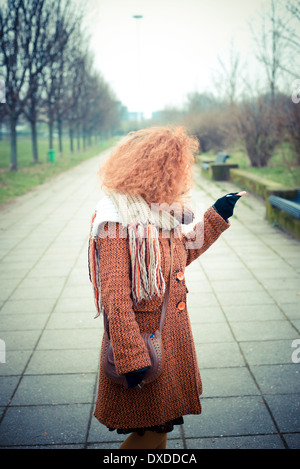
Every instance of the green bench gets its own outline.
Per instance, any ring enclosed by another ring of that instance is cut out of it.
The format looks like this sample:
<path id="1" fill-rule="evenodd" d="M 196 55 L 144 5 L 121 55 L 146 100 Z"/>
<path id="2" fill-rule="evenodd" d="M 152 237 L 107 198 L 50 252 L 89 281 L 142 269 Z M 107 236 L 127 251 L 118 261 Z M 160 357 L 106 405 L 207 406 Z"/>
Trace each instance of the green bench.
<path id="1" fill-rule="evenodd" d="M 270 195 L 269 198 L 269 202 L 272 206 L 277 208 L 289 214 L 295 218 L 300 220 L 300 189 L 297 193 L 296 197 L 290 200 L 285 198 L 274 195 Z"/>
<path id="2" fill-rule="evenodd" d="M 226 163 L 226 160 L 231 157 L 227 154 L 223 152 L 218 152 L 218 153 L 214 161 L 209 162 L 207 161 L 202 161 L 201 164 L 201 168 L 205 170 L 206 171 L 208 171 L 211 163 L 220 164 L 220 163 L 222 164 Z"/>

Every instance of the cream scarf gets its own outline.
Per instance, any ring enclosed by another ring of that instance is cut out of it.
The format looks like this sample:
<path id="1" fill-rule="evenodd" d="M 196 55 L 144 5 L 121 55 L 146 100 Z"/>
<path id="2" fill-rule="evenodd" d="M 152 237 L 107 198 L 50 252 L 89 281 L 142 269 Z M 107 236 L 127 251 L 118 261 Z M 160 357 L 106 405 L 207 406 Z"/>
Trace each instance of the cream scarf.
<path id="1" fill-rule="evenodd" d="M 141 196 L 136 196 L 120 194 L 114 191 L 107 191 L 107 195 L 100 202 L 97 206 L 93 217 L 89 242 L 89 275 L 94 288 L 94 294 L 98 317 L 103 310 L 101 298 L 100 265 L 101 261 L 97 244 L 101 225 L 105 222 L 119 222 L 127 229 L 131 261 L 131 276 L 132 298 L 135 305 L 143 299 L 150 300 L 154 295 L 162 296 L 165 291 L 165 282 L 161 270 L 161 259 L 159 246 L 158 231 L 161 227 L 167 233 L 176 228 L 182 223 L 190 223 L 194 217 L 192 211 L 185 207 L 184 212 L 179 204 L 174 204 L 166 210 L 157 204 L 148 205 Z"/>

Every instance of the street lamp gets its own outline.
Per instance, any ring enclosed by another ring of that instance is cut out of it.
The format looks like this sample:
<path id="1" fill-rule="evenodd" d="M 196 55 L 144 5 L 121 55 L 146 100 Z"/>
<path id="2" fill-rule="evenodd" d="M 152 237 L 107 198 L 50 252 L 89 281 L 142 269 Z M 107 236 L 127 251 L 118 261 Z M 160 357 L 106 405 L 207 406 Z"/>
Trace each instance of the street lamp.
<path id="1" fill-rule="evenodd" d="M 139 39 L 139 20 L 143 18 L 143 15 L 133 15 L 133 18 L 136 19 L 136 32 L 137 52 L 137 77 L 138 101 L 138 105 L 140 108 L 141 96 L 141 92 L 140 73 L 140 51 L 139 46 L 140 48 Z M 137 112 L 137 116 L 139 122 L 141 119 L 141 111 L 139 110 Z"/>

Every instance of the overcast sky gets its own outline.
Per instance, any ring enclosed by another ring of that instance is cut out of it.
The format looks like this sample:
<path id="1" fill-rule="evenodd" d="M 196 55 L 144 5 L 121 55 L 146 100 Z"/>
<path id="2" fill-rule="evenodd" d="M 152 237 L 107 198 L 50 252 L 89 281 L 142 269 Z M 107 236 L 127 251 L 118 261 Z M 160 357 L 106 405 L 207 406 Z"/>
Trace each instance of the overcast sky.
<path id="1" fill-rule="evenodd" d="M 87 0 L 87 19 L 88 29 L 91 39 L 90 45 L 95 55 L 95 63 L 106 81 L 109 82 L 117 97 L 131 111 L 142 111 L 148 115 L 153 111 L 162 109 L 166 106 L 182 106 L 188 93 L 196 91 L 200 92 L 207 91 L 215 93 L 215 84 L 213 78 L 217 75 L 220 68 L 218 56 L 224 63 L 228 63 L 232 40 L 235 48 L 241 55 L 241 61 L 248 67 L 254 59 L 254 42 L 249 26 L 250 21 L 258 25 L 257 19 L 263 5 L 268 8 L 269 0 Z M 143 15 L 143 19 L 135 20 L 132 15 Z"/>

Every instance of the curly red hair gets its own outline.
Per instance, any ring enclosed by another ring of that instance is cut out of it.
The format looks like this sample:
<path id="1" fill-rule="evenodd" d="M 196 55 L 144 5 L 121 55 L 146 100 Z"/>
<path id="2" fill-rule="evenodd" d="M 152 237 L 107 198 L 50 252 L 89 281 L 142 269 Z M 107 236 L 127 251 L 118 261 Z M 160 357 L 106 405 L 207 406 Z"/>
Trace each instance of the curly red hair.
<path id="1" fill-rule="evenodd" d="M 102 177 L 102 185 L 109 189 L 115 190 L 120 193 L 142 196 L 148 203 L 166 203 L 171 204 L 175 202 L 183 203 L 183 195 L 189 191 L 193 184 L 194 153 L 198 148 L 198 140 L 187 135 L 182 127 L 177 127 L 173 129 L 165 127 L 153 127 L 129 133 L 125 142 L 121 144 L 112 153 L 99 172 Z"/>

